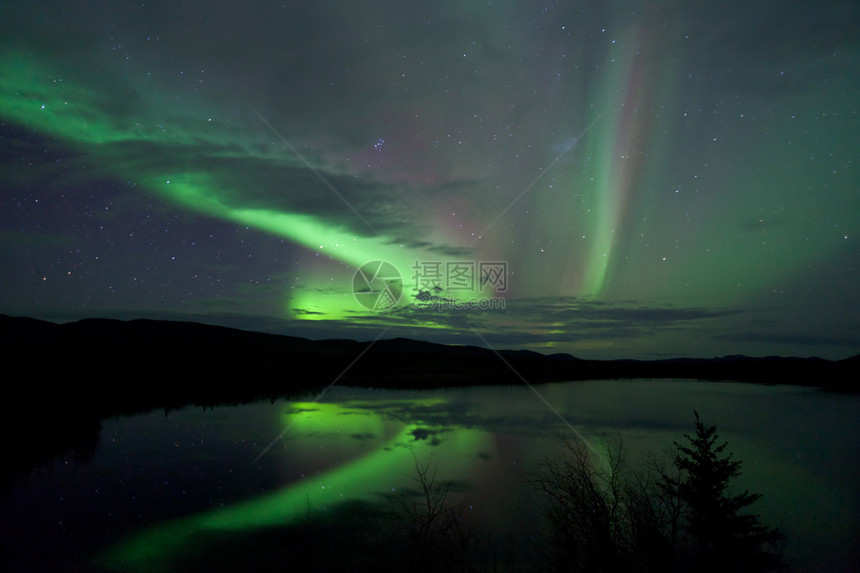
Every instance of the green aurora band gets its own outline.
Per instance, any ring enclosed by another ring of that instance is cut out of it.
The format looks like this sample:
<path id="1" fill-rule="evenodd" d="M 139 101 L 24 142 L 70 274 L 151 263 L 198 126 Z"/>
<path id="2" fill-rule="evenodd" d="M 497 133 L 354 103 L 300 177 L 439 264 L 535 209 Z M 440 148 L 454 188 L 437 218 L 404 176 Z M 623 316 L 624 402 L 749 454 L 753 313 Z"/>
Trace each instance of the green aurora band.
<path id="1" fill-rule="evenodd" d="M 412 432 L 425 426 L 417 422 L 404 425 L 376 449 L 364 456 L 276 491 L 218 509 L 163 523 L 131 536 L 96 557 L 96 564 L 111 570 L 137 572 L 164 570 L 191 544 L 205 543 L 208 539 L 200 534 L 213 534 L 208 540 L 214 542 L 217 535 L 288 525 L 296 522 L 313 512 L 323 511 L 334 504 L 348 500 L 367 500 L 376 493 L 396 491 L 414 475 L 415 460 L 426 461 L 431 451 L 440 455 L 433 462 L 440 466 L 439 479 L 469 480 L 478 452 L 488 452 L 491 447 L 491 435 L 483 431 L 457 428 L 446 433 L 441 443 L 435 446 L 427 440 L 418 440 Z M 334 433 L 348 437 L 353 434 L 372 434 L 380 437 L 392 433 L 381 415 L 373 411 L 344 404 L 306 402 L 294 403 L 284 416 L 283 423 L 290 436 L 304 436 L 290 445 L 290 452 L 301 457 L 303 445 L 312 442 L 312 435 Z M 443 403 L 442 399 L 421 400 L 422 405 L 431 406 Z M 375 409 L 385 403 L 374 402 Z M 455 462 L 444 465 L 446 460 Z"/>
<path id="2" fill-rule="evenodd" d="M 569 125 L 547 127 L 553 134 L 582 133 L 574 154 L 555 165 L 548 146 L 536 146 L 539 161 L 552 171 L 516 206 L 536 205 L 534 221 L 512 212 L 491 230 L 496 240 L 460 241 L 453 223 L 433 215 L 414 243 L 401 243 L 399 236 L 374 234 L 312 176 L 279 193 L 283 173 L 308 172 L 307 166 L 282 147 L 248 107 L 247 123 L 223 119 L 224 101 L 193 94 L 138 88 L 125 70 L 90 70 L 46 64 L 50 59 L 20 49 L 0 52 L 0 110 L 3 120 L 35 134 L 38 142 L 85 156 L 86 170 L 66 170 L 51 180 L 51 167 L 2 173 L 11 184 L 42 176 L 49 191 L 102 178 L 128 182 L 187 211 L 280 237 L 309 249 L 302 270 L 302 281 L 282 294 L 285 317 L 380 325 L 387 318 L 371 315 L 353 299 L 349 282 L 356 267 L 373 260 L 389 261 L 402 273 L 404 294 L 414 290 L 410 269 L 415 261 L 443 259 L 436 247 L 454 245 L 466 259 L 509 261 L 511 308 L 517 298 L 552 297 L 609 303 L 640 300 L 654 306 L 684 304 L 716 310 L 756 304 L 795 284 L 806 284 L 808 271 L 845 255 L 853 229 L 836 220 L 858 208 L 850 193 L 833 194 L 834 203 L 818 200 L 810 190 L 827 189 L 838 170 L 823 171 L 817 163 L 806 169 L 787 170 L 781 150 L 791 151 L 794 163 L 804 163 L 820 138 L 846 139 L 854 136 L 847 121 L 831 134 L 807 123 L 785 133 L 799 145 L 775 147 L 766 135 L 786 130 L 779 113 L 755 117 L 757 135 L 728 149 L 733 133 L 717 131 L 705 140 L 685 111 L 682 74 L 689 62 L 663 59 L 658 30 L 646 21 L 631 25 L 607 51 L 599 72 L 573 71 L 557 95 L 568 98 Z M 278 202 L 307 198 L 326 197 L 345 219 L 322 215 L 312 204 L 304 209 Z M 481 227 L 509 207 L 505 203 L 464 222 L 462 234 Z M 700 173 L 671 156 L 683 145 L 701 145 L 695 155 Z M 446 317 L 411 314 L 411 326 L 446 328 Z M 313 162 L 333 178 L 350 171 L 334 150 L 331 171 L 322 159 Z M 391 187 L 368 170 L 359 181 L 371 191 Z M 787 95 L 777 109 L 780 113 L 805 104 L 805 94 Z M 854 159 L 842 150 L 830 161 L 851 175 Z M 552 245 L 538 256 L 531 235 Z M 505 229 L 523 235 L 512 241 L 503 236 Z M 496 326 L 505 322 L 504 313 L 492 313 Z M 469 197 L 463 197 L 463 207 L 478 210 Z M 816 221 L 834 221 L 824 232 Z M 571 325 L 559 323 L 557 335 Z"/>
<path id="3" fill-rule="evenodd" d="M 130 180 L 188 210 L 284 238 L 355 268 L 371 260 L 387 260 L 402 272 L 405 292 L 411 288 L 409 271 L 416 260 L 439 260 L 439 254 L 398 244 L 393 237 L 371 234 L 361 235 L 310 214 L 291 212 L 243 198 L 243 190 L 223 174 L 223 165 L 214 174 L 208 168 L 213 162 L 252 158 L 271 169 L 283 168 L 296 169 L 300 162 L 285 149 L 273 150 L 258 143 L 262 126 L 254 133 L 243 133 L 221 121 L 213 123 L 196 110 L 184 115 L 164 115 L 164 104 L 135 95 L 130 104 L 111 98 L 109 89 L 99 92 L 76 85 L 42 63 L 37 57 L 24 53 L 4 53 L 0 59 L 4 63 L 0 79 L 0 106 L 8 120 L 57 139 L 88 156 L 106 176 Z M 623 91 L 607 78 L 596 95 L 607 115 L 593 135 L 586 134 L 589 150 L 596 158 L 593 176 L 597 187 L 589 190 L 587 181 L 573 181 L 575 188 L 586 189 L 593 238 L 589 252 L 581 264 L 576 295 L 588 298 L 599 298 L 604 288 L 630 177 L 619 171 L 616 156 L 627 134 L 620 122 L 625 118 L 611 110 L 622 108 Z M 321 295 L 317 290 L 309 289 L 292 295 L 287 308 L 313 311 L 293 315 L 297 318 L 355 318 L 359 309 L 351 297 Z M 610 72 L 614 78 L 628 76 L 629 69 L 621 73 Z M 176 157 L 193 157 L 190 163 L 178 161 Z M 154 159 L 139 156 L 142 148 Z"/>
<path id="4" fill-rule="evenodd" d="M 5 117 L 29 129 L 47 134 L 84 153 L 103 170 L 103 175 L 132 180 L 176 204 L 200 214 L 246 226 L 289 240 L 356 268 L 369 261 L 382 260 L 390 262 L 401 272 L 405 291 L 411 288 L 409 271 L 416 260 L 437 260 L 439 255 L 397 243 L 393 237 L 373 234 L 360 235 L 309 214 L 290 212 L 257 204 L 241 205 L 241 191 L 207 172 L 185 164 L 178 165 L 174 156 L 194 156 L 199 163 L 227 161 L 237 153 L 234 133 L 205 131 L 206 121 L 201 119 L 199 131 L 188 132 L 173 128 L 169 131 L 150 118 L 159 116 L 145 111 L 150 106 L 142 105 L 143 110 L 127 110 L 110 119 L 102 110 L 123 108 L 121 102 L 104 100 L 91 91 L 59 79 L 59 75 L 42 66 L 38 60 L 27 54 L 7 54 L 0 57 L 0 107 Z M 321 295 L 311 289 L 288 302 L 289 307 L 324 312 L 324 318 L 343 318 L 363 309 L 350 297 Z M 242 156 L 267 162 L 269 167 L 293 167 L 280 156 L 264 153 L 250 143 L 242 148 Z M 162 161 L 154 163 L 133 155 L 138 146 L 143 146 Z M 188 118 L 182 118 L 175 125 L 188 125 Z M 296 319 L 315 315 L 297 314 Z M 200 157 L 199 148 L 209 155 Z M 136 114 L 144 114 L 145 122 Z"/>

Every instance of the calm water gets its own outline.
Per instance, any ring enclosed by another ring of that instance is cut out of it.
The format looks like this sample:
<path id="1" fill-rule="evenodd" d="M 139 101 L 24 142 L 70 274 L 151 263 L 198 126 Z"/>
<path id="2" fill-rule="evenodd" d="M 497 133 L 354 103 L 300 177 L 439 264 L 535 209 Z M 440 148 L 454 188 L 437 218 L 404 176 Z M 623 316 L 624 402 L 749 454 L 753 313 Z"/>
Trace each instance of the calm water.
<path id="1" fill-rule="evenodd" d="M 540 521 L 533 494 L 525 480 L 538 462 L 561 451 L 561 437 L 575 435 L 527 386 L 426 391 L 388 391 L 334 387 L 318 402 L 286 401 L 205 410 L 191 407 L 169 414 L 161 412 L 104 422 L 97 452 L 86 464 L 64 459 L 20 484 L 2 503 L 3 542 L 0 571 L 159 570 L 174 566 L 191 571 L 224 540 L 275 530 L 279 526 L 336 514 L 351 501 L 372 502 L 398 495 L 412 486 L 416 458 L 437 468 L 437 479 L 453 481 L 452 498 L 468 502 L 468 519 L 489 536 L 505 536 L 527 546 Z M 753 508 L 767 524 L 780 527 L 788 536 L 786 555 L 797 571 L 858 571 L 860 556 L 856 543 L 860 522 L 860 397 L 828 394 L 800 387 L 682 381 L 636 380 L 564 383 L 536 386 L 541 395 L 591 443 L 600 449 L 606 438 L 622 438 L 632 460 L 644 452 L 663 452 L 693 428 L 693 409 L 697 409 L 706 425 L 716 424 L 721 438 L 744 464 L 740 486 L 765 495 Z"/>

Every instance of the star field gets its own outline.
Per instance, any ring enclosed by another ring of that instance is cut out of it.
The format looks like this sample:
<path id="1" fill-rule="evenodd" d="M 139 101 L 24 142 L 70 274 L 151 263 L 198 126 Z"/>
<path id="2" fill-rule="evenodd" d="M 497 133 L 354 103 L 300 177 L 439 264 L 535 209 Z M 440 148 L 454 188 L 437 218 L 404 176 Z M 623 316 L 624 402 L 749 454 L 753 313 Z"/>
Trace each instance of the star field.
<path id="1" fill-rule="evenodd" d="M 0 312 L 63 321 L 95 316 L 182 319 L 313 337 L 373 339 L 387 326 L 389 335 L 475 345 L 474 327 L 495 345 L 596 358 L 784 354 L 841 358 L 858 353 L 860 314 L 856 302 L 860 227 L 859 6 L 848 0 L 770 5 L 732 0 L 717 4 L 659 2 L 289 3 L 113 3 L 82 10 L 66 4 L 13 2 L 0 13 Z M 474 297 L 504 295 L 504 310 L 428 309 L 411 305 L 419 291 L 410 277 L 415 261 L 506 262 L 506 291 L 476 290 Z M 352 294 L 354 271 L 369 261 L 388 261 L 403 275 L 403 305 L 387 313 L 369 312 Z"/>

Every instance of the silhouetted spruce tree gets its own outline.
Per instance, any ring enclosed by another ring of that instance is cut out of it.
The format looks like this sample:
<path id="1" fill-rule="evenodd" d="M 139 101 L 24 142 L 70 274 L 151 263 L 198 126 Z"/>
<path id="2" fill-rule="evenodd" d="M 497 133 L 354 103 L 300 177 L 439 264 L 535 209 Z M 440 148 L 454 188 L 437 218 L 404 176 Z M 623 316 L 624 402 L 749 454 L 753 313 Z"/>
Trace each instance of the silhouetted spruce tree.
<path id="1" fill-rule="evenodd" d="M 698 412 L 695 412 L 695 435 L 683 434 L 689 445 L 675 443 L 673 462 L 678 471 L 675 477 L 663 474 L 662 489 L 682 502 L 685 528 L 689 543 L 689 552 L 681 556 L 681 562 L 691 560 L 698 571 L 766 571 L 783 569 L 784 565 L 776 550 L 783 537 L 780 532 L 762 525 L 758 516 L 741 512 L 762 496 L 748 491 L 733 495 L 728 492 L 730 483 L 741 474 L 741 462 L 732 459 L 732 453 L 725 453 L 727 442 L 717 445 L 718 438 L 715 426 L 706 427 L 700 420 Z"/>

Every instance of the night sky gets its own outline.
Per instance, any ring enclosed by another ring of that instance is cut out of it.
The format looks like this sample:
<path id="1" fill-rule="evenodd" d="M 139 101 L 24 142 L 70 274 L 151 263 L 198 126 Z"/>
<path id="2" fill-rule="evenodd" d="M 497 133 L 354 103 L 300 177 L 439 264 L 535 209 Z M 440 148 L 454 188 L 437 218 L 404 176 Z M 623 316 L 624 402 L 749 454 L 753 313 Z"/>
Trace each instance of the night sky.
<path id="1" fill-rule="evenodd" d="M 595 0 L 563 2 L 5 2 L 0 9 L 0 312 L 62 322 L 88 317 L 188 320 L 316 338 L 406 338 L 483 345 L 476 331 L 495 347 L 571 353 L 587 359 L 777 354 L 841 359 L 860 352 L 860 72 L 860 5 L 855 0 L 787 1 L 724 0 L 720 2 Z M 389 262 L 403 282 L 372 280 L 368 286 L 403 290 L 398 304 L 382 311 L 366 308 L 354 294 L 357 269 L 372 261 Z M 446 308 L 425 304 L 429 292 L 435 302 L 502 299 L 505 308 Z M 504 271 L 481 287 L 481 262 Z"/>

